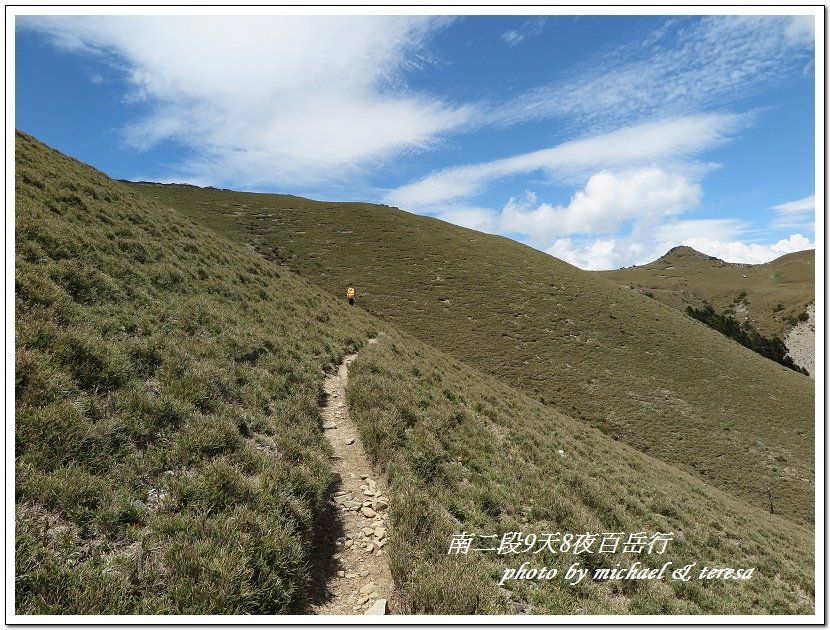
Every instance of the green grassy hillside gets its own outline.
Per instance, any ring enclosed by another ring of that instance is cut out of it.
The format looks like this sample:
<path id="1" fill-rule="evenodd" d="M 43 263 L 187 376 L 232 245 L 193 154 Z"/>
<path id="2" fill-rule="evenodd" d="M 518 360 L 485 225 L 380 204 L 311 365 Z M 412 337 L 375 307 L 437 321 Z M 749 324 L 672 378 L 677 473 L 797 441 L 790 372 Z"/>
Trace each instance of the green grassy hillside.
<path id="1" fill-rule="evenodd" d="M 303 613 L 322 583 L 312 569 L 330 470 L 318 405 L 324 369 L 358 347 L 361 354 L 352 365 L 348 401 L 370 455 L 390 473 L 391 566 L 406 612 L 659 613 L 810 613 L 814 611 L 813 542 L 810 527 L 750 505 L 688 473 L 627 446 L 384 322 L 327 294 L 246 246 L 232 228 L 236 207 L 222 205 L 212 231 L 189 220 L 173 205 L 147 199 L 148 187 L 127 187 L 18 133 L 16 142 L 15 605 L 17 613 Z M 447 553 L 453 533 L 501 533 L 672 532 L 666 555 L 644 553 L 499 555 L 492 552 Z M 639 561 L 654 568 L 666 561 L 755 570 L 749 581 L 585 581 L 573 588 L 560 580 L 499 583 L 506 570 L 526 560 L 565 569 L 576 560 L 592 570 Z M 380 331 L 378 344 L 363 345 Z"/>
<path id="2" fill-rule="evenodd" d="M 389 472 L 394 491 L 392 513 L 391 569 L 404 594 L 406 611 L 418 613 L 516 612 L 574 614 L 810 614 L 814 609 L 813 538 L 810 529 L 746 504 L 652 457 L 643 454 L 431 348 L 391 330 L 365 349 L 350 368 L 349 404 L 369 451 Z M 546 534 L 581 534 L 640 531 L 674 533 L 665 554 L 623 553 L 605 554 L 595 542 L 590 553 L 578 553 L 556 545 L 552 554 L 542 543 Z M 648 581 L 586 579 L 572 587 L 560 577 L 574 562 L 590 570 L 630 566 L 638 561 L 653 569 L 672 561 L 674 568 L 695 562 L 695 578 L 687 582 L 668 579 Z M 453 535 L 462 532 L 474 535 L 472 547 L 498 547 L 504 533 L 521 532 L 522 545 L 512 553 L 470 551 L 466 554 L 448 553 Z M 561 574 L 550 581 L 510 580 L 496 588 L 508 569 L 518 569 L 526 561 L 530 568 L 553 567 Z M 757 568 L 749 581 L 698 580 L 702 567 Z"/>
<path id="3" fill-rule="evenodd" d="M 741 322 L 749 320 L 755 328 L 765 336 L 777 336 L 782 339 L 793 326 L 805 309 L 815 298 L 815 252 L 811 250 L 788 254 L 768 263 L 756 265 L 732 264 L 696 251 L 688 247 L 676 247 L 656 261 L 645 265 L 598 273 L 621 285 L 627 286 L 642 293 L 649 292 L 657 299 L 682 311 L 688 306 L 699 308 L 707 303 L 712 305 L 716 312 L 731 315 Z"/>
<path id="4" fill-rule="evenodd" d="M 16 359 L 15 386 L 16 610 L 20 613 L 280 613 L 305 611 L 312 590 L 309 562 L 315 539 L 314 522 L 324 508 L 329 478 L 328 445 L 320 427 L 317 399 L 323 380 L 322 369 L 375 333 L 365 314 L 347 307 L 244 248 L 138 195 L 100 173 L 45 147 L 20 133 L 16 140 Z"/>
<path id="5" fill-rule="evenodd" d="M 135 184 L 133 188 L 243 242 L 339 296 L 351 285 L 358 287 L 358 305 L 463 361 L 645 453 L 675 464 L 753 506 L 766 506 L 766 489 L 771 488 L 777 512 L 795 521 L 809 523 L 813 517 L 814 477 L 814 383 L 808 378 L 758 356 L 675 309 L 596 274 L 584 272 L 544 254 L 501 237 L 490 236 L 384 206 L 364 204 L 316 202 L 289 196 L 250 194 L 182 186 Z"/>

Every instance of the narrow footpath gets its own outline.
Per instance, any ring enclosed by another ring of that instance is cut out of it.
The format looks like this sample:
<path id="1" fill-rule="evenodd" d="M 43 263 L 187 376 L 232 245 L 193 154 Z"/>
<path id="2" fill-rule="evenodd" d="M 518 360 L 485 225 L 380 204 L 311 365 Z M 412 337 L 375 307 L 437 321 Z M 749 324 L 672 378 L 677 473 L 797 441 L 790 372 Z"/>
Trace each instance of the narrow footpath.
<path id="1" fill-rule="evenodd" d="M 322 411 L 325 433 L 334 450 L 331 458 L 333 479 L 330 503 L 334 517 L 329 529 L 333 569 L 326 585 L 326 599 L 311 609 L 315 615 L 389 614 L 393 585 L 388 563 L 387 543 L 389 534 L 388 515 L 389 498 L 384 480 L 373 473 L 346 403 L 345 391 L 348 383 L 348 366 L 358 355 L 352 354 L 345 357 L 337 372 L 327 376 L 324 387 L 326 396 Z"/>

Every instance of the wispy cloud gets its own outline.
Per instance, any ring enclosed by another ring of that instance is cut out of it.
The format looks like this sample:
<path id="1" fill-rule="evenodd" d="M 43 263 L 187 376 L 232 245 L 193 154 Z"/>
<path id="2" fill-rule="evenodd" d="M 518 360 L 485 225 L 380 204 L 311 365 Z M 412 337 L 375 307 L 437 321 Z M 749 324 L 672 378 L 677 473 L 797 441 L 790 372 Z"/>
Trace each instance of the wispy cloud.
<path id="1" fill-rule="evenodd" d="M 520 31 L 516 29 L 506 31 L 502 36 L 501 39 L 509 45 L 514 46 L 518 45 L 524 38 L 524 34 Z"/>
<path id="2" fill-rule="evenodd" d="M 772 209 L 783 215 L 787 215 L 811 213 L 815 211 L 815 196 L 811 194 L 811 196 L 796 200 L 779 204 L 772 207 Z"/>
<path id="3" fill-rule="evenodd" d="M 523 42 L 525 39 L 534 37 L 540 35 L 544 30 L 547 20 L 545 17 L 537 17 L 526 21 L 518 28 L 509 30 L 502 34 L 501 39 L 510 46 L 516 46 Z"/>
<path id="4" fill-rule="evenodd" d="M 530 90 L 521 96 L 490 111 L 489 116 L 494 124 L 510 125 L 534 119 L 563 118 L 573 127 L 606 129 L 644 119 L 681 115 L 727 104 L 734 107 L 735 101 L 751 95 L 795 69 L 801 69 L 812 59 L 814 40 L 814 18 L 810 16 L 713 16 L 700 18 L 670 18 L 641 42 L 610 50 L 573 67 L 556 82 Z"/>
<path id="5" fill-rule="evenodd" d="M 777 229 L 798 230 L 814 233 L 815 229 L 815 196 L 810 196 L 804 198 L 776 205 L 771 208 L 776 212 L 770 227 Z"/>
<path id="6" fill-rule="evenodd" d="M 143 149 L 171 139 L 194 149 L 198 157 L 179 166 L 182 176 L 245 185 L 315 182 L 342 179 L 377 164 L 398 152 L 429 149 L 447 132 L 467 123 L 474 108 L 445 102 L 438 96 L 401 89 L 400 76 L 419 60 L 418 50 L 433 32 L 448 24 L 445 18 L 286 16 L 262 17 L 143 17 L 133 16 L 85 17 L 19 18 L 18 27 L 47 33 L 55 44 L 76 53 L 95 55 L 123 69 L 130 89 L 129 98 L 147 103 L 150 113 L 128 125 L 124 134 L 132 146 Z"/>
<path id="7" fill-rule="evenodd" d="M 435 172 L 419 180 L 390 191 L 386 196 L 386 202 L 415 210 L 427 210 L 434 205 L 472 197 L 496 181 L 517 175 L 540 171 L 552 178 L 570 182 L 583 181 L 592 173 L 604 169 L 627 168 L 649 164 L 658 160 L 664 163 L 681 163 L 723 142 L 746 123 L 746 117 L 723 114 L 711 114 L 676 118 L 626 127 L 613 132 L 571 141 L 549 148 L 484 163 L 459 166 Z"/>

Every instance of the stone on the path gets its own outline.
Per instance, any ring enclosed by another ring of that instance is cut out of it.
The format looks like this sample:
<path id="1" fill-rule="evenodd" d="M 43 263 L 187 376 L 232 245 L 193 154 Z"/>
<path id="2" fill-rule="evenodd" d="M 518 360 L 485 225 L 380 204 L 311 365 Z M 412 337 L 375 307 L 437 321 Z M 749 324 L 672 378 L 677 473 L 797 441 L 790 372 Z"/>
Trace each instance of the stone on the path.
<path id="1" fill-rule="evenodd" d="M 369 476 L 369 474 L 362 474 L 360 475 L 361 479 L 367 479 Z"/>
<path id="2" fill-rule="evenodd" d="M 369 518 L 376 516 L 376 514 L 375 510 L 370 507 L 365 506 L 361 508 L 360 512 L 365 516 Z"/>
<path id="3" fill-rule="evenodd" d="M 350 439 L 346 440 L 346 445 L 352 445 L 355 441 L 355 439 L 353 438 L 348 438 Z"/>
<path id="4" fill-rule="evenodd" d="M 369 601 L 369 596 L 364 594 L 358 599 L 358 605 L 360 605 L 364 604 Z"/>
<path id="5" fill-rule="evenodd" d="M 330 421 L 323 424 L 323 428 L 326 430 L 337 429 L 337 424 L 334 422 Z"/>
<path id="6" fill-rule="evenodd" d="M 386 528 L 380 527 L 375 527 L 373 531 L 373 533 L 378 539 L 382 538 L 386 536 L 387 532 Z"/>
<path id="7" fill-rule="evenodd" d="M 352 493 L 347 493 L 342 495 L 334 497 L 334 501 L 336 505 L 344 505 L 349 502 L 354 502 Z"/>
<path id="8" fill-rule="evenodd" d="M 360 588 L 359 591 L 360 594 L 368 594 L 376 590 L 376 586 L 373 582 L 369 582 Z"/>
<path id="9" fill-rule="evenodd" d="M 385 511 L 388 507 L 388 501 L 379 498 L 372 501 L 372 507 L 374 511 Z"/>
<path id="10" fill-rule="evenodd" d="M 372 606 L 365 611 L 364 615 L 383 615 L 387 614 L 387 599 L 377 599 L 372 605 Z"/>
<path id="11" fill-rule="evenodd" d="M 353 579 L 358 577 L 359 576 L 355 573 L 346 573 L 345 576 L 346 579 Z"/>
<path id="12" fill-rule="evenodd" d="M 337 576 L 341 578 L 345 578 L 345 571 L 340 570 L 338 571 L 337 572 Z"/>
<path id="13" fill-rule="evenodd" d="M 365 489 L 367 490 L 363 490 L 363 495 L 367 496 L 372 497 L 376 494 L 375 493 L 374 491 L 370 489 Z"/>
<path id="14" fill-rule="evenodd" d="M 364 535 L 368 536 L 373 534 L 374 533 L 374 529 L 370 527 L 363 527 L 361 531 Z"/>
<path id="15" fill-rule="evenodd" d="M 357 510 L 362 507 L 362 503 L 358 501 L 352 500 L 345 500 L 342 504 L 345 508 L 353 510 Z"/>

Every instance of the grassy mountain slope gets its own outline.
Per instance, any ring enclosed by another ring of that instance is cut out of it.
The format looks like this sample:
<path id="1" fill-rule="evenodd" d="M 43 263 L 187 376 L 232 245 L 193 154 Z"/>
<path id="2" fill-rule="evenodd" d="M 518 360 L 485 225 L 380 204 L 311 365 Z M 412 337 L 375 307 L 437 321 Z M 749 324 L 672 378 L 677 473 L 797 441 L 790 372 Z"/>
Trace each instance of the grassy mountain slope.
<path id="1" fill-rule="evenodd" d="M 813 519 L 814 394 L 812 381 L 749 351 L 680 312 L 629 289 L 504 238 L 487 235 L 386 207 L 366 204 L 316 202 L 288 196 L 253 194 L 180 186 L 134 184 L 134 188 L 246 243 L 339 296 L 349 284 L 358 287 L 358 305 L 425 341 L 640 450 L 677 465 L 754 506 L 766 506 L 766 488 L 772 488 L 777 512 L 796 521 L 809 522 Z"/>
<path id="2" fill-rule="evenodd" d="M 683 311 L 688 304 L 697 309 L 709 302 L 718 313 L 726 312 L 742 322 L 748 320 L 765 336 L 777 336 L 782 339 L 793 326 L 798 317 L 814 299 L 815 254 L 813 250 L 788 254 L 768 263 L 756 265 L 732 264 L 701 253 L 689 247 L 675 247 L 658 260 L 645 265 L 598 273 L 620 284 L 642 292 L 649 291 L 656 299 Z"/>
<path id="3" fill-rule="evenodd" d="M 314 586 L 309 565 L 329 477 L 328 451 L 316 403 L 323 379 L 321 369 L 383 329 L 379 344 L 364 347 L 353 366 L 348 398 L 367 447 L 392 478 L 392 567 L 407 606 L 421 612 L 629 612 L 740 612 L 809 613 L 814 608 L 812 542 L 809 528 L 749 506 L 683 472 L 636 451 L 560 413 L 320 291 L 242 245 L 206 229 L 93 170 L 18 133 L 16 159 L 16 599 L 18 613 L 271 613 L 304 611 Z M 579 556 L 538 554 L 533 558 L 564 569 L 576 559 L 594 568 L 638 559 L 652 566 L 667 561 L 757 569 L 751 581 L 668 583 L 505 583 L 514 593 L 509 601 L 496 585 L 504 570 L 526 559 L 475 552 L 463 557 L 446 554 L 452 533 L 658 531 L 675 533 L 667 555 Z"/>
<path id="4" fill-rule="evenodd" d="M 101 174 L 18 133 L 16 141 L 16 532 L 16 610 L 21 613 L 275 613 L 304 611 L 312 590 L 309 558 L 314 545 L 314 522 L 324 507 L 329 479 L 328 444 L 321 431 L 316 399 L 324 378 L 321 369 L 375 333 L 368 318 L 245 249 L 138 195 Z"/>
<path id="5" fill-rule="evenodd" d="M 763 614 L 810 613 L 813 609 L 813 537 L 810 529 L 746 504 L 661 461 L 641 453 L 440 352 L 391 329 L 363 351 L 350 368 L 349 404 L 368 450 L 388 471 L 393 486 L 391 568 L 396 581 L 402 587 L 408 612 L 427 613 L 522 612 L 572 614 Z M 653 569 L 671 561 L 674 568 L 696 562 L 694 580 L 608 581 L 587 579 L 573 587 L 561 579 L 504 582 L 505 592 L 496 588 L 506 570 L 528 562 L 530 568 L 555 567 L 563 574 L 573 562 L 590 569 L 628 567 L 638 561 Z M 674 533 L 665 554 L 600 553 L 598 541 L 587 554 L 555 546 L 556 554 L 543 547 L 544 534 L 625 532 Z M 474 534 L 473 547 L 498 547 L 503 533 L 522 532 L 519 553 L 469 551 L 466 555 L 447 553 L 454 533 Z M 747 582 L 697 580 L 702 566 L 756 568 L 753 578 Z"/>

